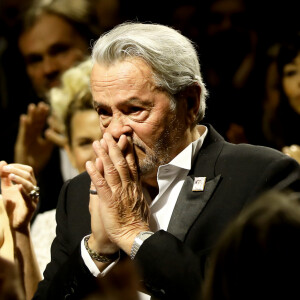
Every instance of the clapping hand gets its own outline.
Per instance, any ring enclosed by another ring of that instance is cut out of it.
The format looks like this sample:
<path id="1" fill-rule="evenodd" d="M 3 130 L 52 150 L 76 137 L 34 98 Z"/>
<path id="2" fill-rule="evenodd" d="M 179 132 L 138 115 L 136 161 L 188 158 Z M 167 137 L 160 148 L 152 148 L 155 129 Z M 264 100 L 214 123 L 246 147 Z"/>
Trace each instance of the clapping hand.
<path id="1" fill-rule="evenodd" d="M 36 105 L 34 104 L 30 104 L 26 115 L 21 115 L 20 120 L 18 134 L 17 139 L 15 145 L 15 154 L 14 161 L 21 164 L 29 165 L 33 168 L 35 173 L 38 174 L 43 170 L 49 160 L 51 156 L 54 145 L 54 143 L 46 138 L 43 133 L 46 125 L 50 109 L 48 104 L 41 102 Z"/>
<path id="2" fill-rule="evenodd" d="M 5 206 L 10 223 L 12 229 L 19 232 L 27 232 L 29 229 L 30 221 L 36 209 L 39 199 L 37 194 L 31 192 L 37 190 L 36 181 L 32 167 L 20 164 L 8 164 L 4 161 L 0 161 L 0 165 L 1 187 L 4 205 Z"/>

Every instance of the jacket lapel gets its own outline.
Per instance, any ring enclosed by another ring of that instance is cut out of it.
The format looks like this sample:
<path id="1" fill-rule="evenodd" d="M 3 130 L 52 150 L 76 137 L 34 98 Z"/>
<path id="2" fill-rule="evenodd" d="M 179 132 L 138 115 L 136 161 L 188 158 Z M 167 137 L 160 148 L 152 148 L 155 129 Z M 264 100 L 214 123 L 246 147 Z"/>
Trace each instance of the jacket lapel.
<path id="1" fill-rule="evenodd" d="M 214 166 L 224 143 L 223 139 L 212 127 L 208 126 L 209 131 L 206 137 L 203 145 L 197 156 L 192 168 L 184 183 L 173 211 L 167 231 L 175 236 L 183 242 L 189 229 L 200 214 L 211 197 L 221 178 L 221 174 L 215 174 Z M 206 182 L 203 191 L 193 191 L 194 177 L 206 177 Z"/>
<path id="2" fill-rule="evenodd" d="M 218 176 L 207 182 L 206 182 L 204 192 L 196 192 L 192 191 L 194 179 L 189 175 L 185 181 L 178 199 L 173 212 L 167 231 L 174 235 L 179 239 L 183 241 L 188 230 L 194 222 L 203 209 L 210 198 L 220 179 L 222 175 L 218 175 Z"/>

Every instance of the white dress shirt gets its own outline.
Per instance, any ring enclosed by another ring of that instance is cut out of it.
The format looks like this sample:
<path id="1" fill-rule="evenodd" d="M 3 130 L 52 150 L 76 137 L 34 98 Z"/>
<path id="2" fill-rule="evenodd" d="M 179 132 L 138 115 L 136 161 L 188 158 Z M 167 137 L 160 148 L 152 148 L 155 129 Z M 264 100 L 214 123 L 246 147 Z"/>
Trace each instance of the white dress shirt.
<path id="1" fill-rule="evenodd" d="M 143 192 L 149 204 L 151 213 L 150 222 L 150 227 L 151 231 L 155 232 L 162 229 L 166 231 L 178 197 L 186 177 L 190 170 L 193 163 L 194 159 L 199 151 L 207 134 L 207 127 L 199 124 L 197 127 L 200 134 L 200 138 L 191 143 L 170 162 L 168 164 L 160 166 L 158 170 L 157 177 L 159 192 L 153 201 L 151 199 L 147 191 Z M 100 273 L 103 277 L 118 261 L 111 263 L 103 272 L 100 272 L 85 248 L 83 239 L 81 243 L 81 252 L 83 260 L 93 275 L 97 277 Z M 140 299 L 150 299 L 150 296 L 142 293 L 140 293 Z"/>

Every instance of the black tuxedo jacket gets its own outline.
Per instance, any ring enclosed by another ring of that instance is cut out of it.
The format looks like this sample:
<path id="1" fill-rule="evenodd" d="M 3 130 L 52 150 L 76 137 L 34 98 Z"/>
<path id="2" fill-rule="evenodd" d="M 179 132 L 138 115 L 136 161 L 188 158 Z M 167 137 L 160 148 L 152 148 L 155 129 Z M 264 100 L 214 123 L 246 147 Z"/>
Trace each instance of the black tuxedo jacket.
<path id="1" fill-rule="evenodd" d="M 162 230 L 155 233 L 143 243 L 134 260 L 138 265 L 142 273 L 144 284 L 153 298 L 164 299 L 197 299 L 206 264 L 209 260 L 208 256 L 219 235 L 227 224 L 250 202 L 256 198 L 262 192 L 271 188 L 283 189 L 289 187 L 300 191 L 300 167 L 296 161 L 278 151 L 269 148 L 244 144 L 236 145 L 228 143 L 208 124 L 208 134 L 200 151 L 197 156 L 181 190 L 169 224 L 167 232 Z M 94 278 L 85 266 L 81 257 L 79 245 L 83 237 L 91 232 L 89 211 L 88 211 L 90 178 L 87 173 L 83 173 L 63 185 L 57 209 L 57 234 L 51 249 L 52 258 L 44 273 L 44 280 L 40 283 L 34 299 L 64 299 L 68 297 L 72 299 L 80 299 L 87 293 L 94 288 Z M 192 192 L 193 177 L 207 177 L 204 192 Z"/>

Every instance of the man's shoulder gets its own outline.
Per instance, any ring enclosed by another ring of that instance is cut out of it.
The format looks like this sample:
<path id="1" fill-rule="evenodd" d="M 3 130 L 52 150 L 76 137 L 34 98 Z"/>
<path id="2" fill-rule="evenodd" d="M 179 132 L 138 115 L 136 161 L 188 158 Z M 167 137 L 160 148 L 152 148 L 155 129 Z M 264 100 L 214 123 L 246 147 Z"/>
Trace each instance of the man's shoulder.
<path id="1" fill-rule="evenodd" d="M 82 172 L 84 173 L 81 173 L 76 176 L 69 181 L 69 185 L 74 186 L 90 185 L 90 178 L 87 172 Z"/>
<path id="2" fill-rule="evenodd" d="M 83 195 L 88 195 L 88 193 L 90 185 L 90 178 L 87 172 L 84 172 L 80 174 L 71 179 L 66 182 L 65 183 L 63 189 L 62 187 L 63 194 L 67 194 L 69 198 L 70 197 L 76 197 L 76 198 Z"/>
<path id="3" fill-rule="evenodd" d="M 284 159 L 293 160 L 285 154 L 275 149 L 268 147 L 260 145 L 246 144 L 235 144 L 225 141 L 211 125 L 208 126 L 209 132 L 205 143 L 202 148 L 199 154 L 200 156 L 204 154 L 208 157 L 214 158 L 218 161 L 221 159 L 227 161 L 249 161 L 256 160 L 257 162 L 262 161 L 271 161 Z"/>
<path id="4" fill-rule="evenodd" d="M 225 142 L 224 145 L 223 150 L 223 154 L 226 155 L 233 155 L 240 158 L 247 158 L 253 157 L 257 159 L 268 160 L 272 160 L 283 159 L 285 158 L 290 159 L 290 157 L 289 157 L 283 153 L 275 149 L 268 147 L 259 145 L 245 144 L 233 144 Z"/>

